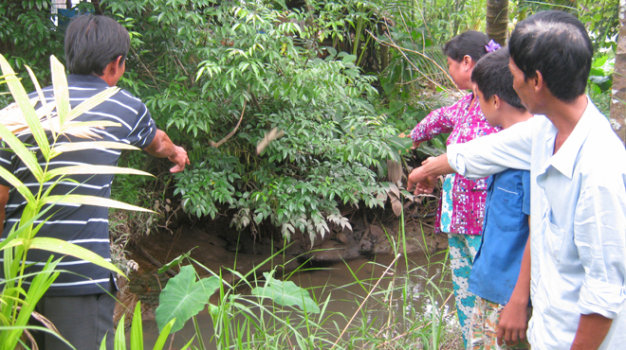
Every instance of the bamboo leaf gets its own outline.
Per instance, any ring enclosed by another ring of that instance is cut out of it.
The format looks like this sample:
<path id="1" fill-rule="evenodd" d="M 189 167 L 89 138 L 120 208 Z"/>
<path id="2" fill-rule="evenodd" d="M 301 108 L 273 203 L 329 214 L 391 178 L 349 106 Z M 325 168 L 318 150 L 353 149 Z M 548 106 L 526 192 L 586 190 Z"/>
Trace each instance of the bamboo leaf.
<path id="1" fill-rule="evenodd" d="M 1 246 L 0 250 L 4 250 L 15 247 L 19 246 L 24 245 L 24 239 L 22 238 L 13 238 L 15 239 L 7 240 L 3 241 L 3 245 Z"/>
<path id="2" fill-rule="evenodd" d="M 162 328 L 153 348 L 153 350 L 162 350 L 171 332 L 171 330 L 177 319 L 173 319 L 169 322 Z"/>
<path id="3" fill-rule="evenodd" d="M 25 67 L 32 81 L 40 101 L 42 107 L 42 111 L 47 111 L 46 115 L 51 112 L 40 85 L 34 73 L 30 67 L 26 65 Z M 39 115 L 39 119 L 41 120 L 41 115 Z"/>
<path id="4" fill-rule="evenodd" d="M 19 303 L 18 312 L 17 316 L 11 324 L 19 326 L 26 327 L 32 315 L 36 305 L 44 294 L 61 272 L 55 270 L 60 258 L 53 261 L 53 257 L 50 257 L 41 271 L 35 273 L 27 292 L 23 295 L 23 302 Z M 22 331 L 18 330 L 9 333 L 6 338 L 6 342 L 3 342 L 3 348 L 14 349 L 19 341 Z M 67 343 L 66 339 L 60 339 Z"/>
<path id="5" fill-rule="evenodd" d="M 71 110 L 69 114 L 65 120 L 65 124 L 66 123 L 71 121 L 80 115 L 92 109 L 105 101 L 120 91 L 119 87 L 110 87 L 84 101 Z"/>
<path id="6" fill-rule="evenodd" d="M 50 60 L 52 82 L 57 113 L 60 119 L 60 125 L 63 126 L 68 118 L 70 111 L 69 90 L 64 66 L 61 64 L 55 56 L 51 55 Z"/>
<path id="7" fill-rule="evenodd" d="M 141 313 L 141 303 L 139 300 L 136 304 L 133 315 L 133 318 L 131 323 L 130 346 L 131 349 L 144 349 L 143 342 L 142 316 Z"/>
<path id="8" fill-rule="evenodd" d="M 28 187 L 23 184 L 20 180 L 11 173 L 4 168 L 5 167 L 0 167 L 0 177 L 3 178 L 7 182 L 14 188 L 25 198 L 27 202 L 34 202 L 35 198 L 28 188 Z"/>
<path id="9" fill-rule="evenodd" d="M 106 340 L 107 334 L 105 334 L 100 344 L 99 350 L 107 350 L 106 347 Z"/>
<path id="10" fill-rule="evenodd" d="M 56 133 L 60 133 L 73 136 L 84 139 L 92 139 L 103 138 L 95 132 L 95 129 L 103 129 L 106 127 L 118 127 L 122 124 L 109 121 L 96 121 L 74 122 L 66 122 L 62 127 L 60 124 L 60 120 L 57 116 L 48 120 L 43 121 L 42 124 L 45 129 L 52 130 Z"/>
<path id="11" fill-rule="evenodd" d="M 126 340 L 124 328 L 125 328 L 125 315 L 122 315 L 118 323 L 117 330 L 116 328 L 114 339 L 114 350 L 126 350 Z"/>
<path id="12" fill-rule="evenodd" d="M 0 138 L 2 138 L 22 161 L 38 181 L 42 182 L 43 178 L 43 171 L 38 162 L 33 152 L 27 149 L 27 147 L 14 135 L 7 129 L 5 125 L 0 124 Z"/>
<path id="13" fill-rule="evenodd" d="M 84 165 L 61 167 L 53 169 L 46 173 L 45 182 L 58 176 L 67 175 L 90 174 L 129 174 L 150 176 L 154 176 L 147 172 L 135 169 L 115 166 L 93 165 L 86 164 Z"/>
<path id="14" fill-rule="evenodd" d="M 8 62 L 3 55 L 0 54 L 0 65 L 5 76 L 5 80 L 15 101 L 19 106 L 22 113 L 33 135 L 43 154 L 49 151 L 49 143 L 45 132 L 41 126 L 39 119 L 33 105 L 31 104 L 26 91 Z"/>
<path id="15" fill-rule="evenodd" d="M 154 211 L 144 208 L 119 201 L 102 197 L 85 195 L 67 194 L 63 195 L 52 195 L 42 199 L 44 203 L 55 204 L 67 203 L 68 204 L 76 204 L 89 205 L 136 211 L 155 213 Z"/>
<path id="16" fill-rule="evenodd" d="M 99 255 L 87 249 L 60 239 L 48 237 L 36 237 L 31 240 L 29 247 L 31 249 L 38 249 L 52 252 L 64 255 L 69 255 L 107 269 L 120 275 L 126 277 L 124 273 L 114 265 L 103 258 Z"/>
<path id="17" fill-rule="evenodd" d="M 53 152 L 62 153 L 94 149 L 108 149 L 131 150 L 142 150 L 135 146 L 119 142 L 105 141 L 86 141 L 84 142 L 75 142 L 67 143 L 57 146 L 53 147 Z"/>
<path id="18" fill-rule="evenodd" d="M 91 121 L 77 122 L 73 121 L 67 122 L 63 128 L 65 130 L 75 128 L 99 128 L 99 129 L 107 127 L 119 127 L 122 125 L 119 123 L 110 121 L 102 120 L 97 121 Z"/>
<path id="19" fill-rule="evenodd" d="M 190 348 L 197 335 L 195 335 L 179 350 L 185 350 Z"/>

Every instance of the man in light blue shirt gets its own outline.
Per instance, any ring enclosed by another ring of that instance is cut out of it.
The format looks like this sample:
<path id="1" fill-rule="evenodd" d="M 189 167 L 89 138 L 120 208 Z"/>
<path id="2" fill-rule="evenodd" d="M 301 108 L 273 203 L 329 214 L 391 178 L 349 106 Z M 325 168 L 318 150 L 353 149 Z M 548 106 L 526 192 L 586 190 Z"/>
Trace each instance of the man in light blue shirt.
<path id="1" fill-rule="evenodd" d="M 547 11 L 531 16 L 517 25 L 509 42 L 511 58 L 509 66 L 514 78 L 513 86 L 525 106 L 534 114 L 542 114 L 500 132 L 463 144 L 449 146 L 447 154 L 449 166 L 466 177 L 483 177 L 510 168 L 529 169 L 531 173 L 531 293 L 533 312 L 528 331 L 528 338 L 533 349 L 622 349 L 626 346 L 626 151 L 607 120 L 596 108 L 584 93 L 592 59 L 592 46 L 584 27 L 574 16 L 558 11 Z M 443 172 L 432 164 L 431 175 Z M 409 183 L 410 187 L 423 180 L 415 177 Z"/>

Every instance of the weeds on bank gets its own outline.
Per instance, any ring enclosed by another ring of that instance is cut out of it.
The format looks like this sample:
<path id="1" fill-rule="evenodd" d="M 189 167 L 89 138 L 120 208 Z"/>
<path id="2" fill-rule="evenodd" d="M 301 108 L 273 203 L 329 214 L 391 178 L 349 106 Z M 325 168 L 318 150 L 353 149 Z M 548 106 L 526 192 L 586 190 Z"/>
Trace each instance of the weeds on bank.
<path id="1" fill-rule="evenodd" d="M 407 254 L 405 232 L 401 224 L 399 235 L 387 235 L 394 250 L 394 259 L 388 264 L 369 262 L 372 273 L 367 277 L 345 264 L 353 282 L 339 286 L 326 285 L 302 288 L 290 281 L 296 273 L 306 274 L 307 267 L 303 264 L 294 272 L 278 280 L 282 266 L 274 266 L 270 272 L 260 273 L 260 268 L 270 266 L 283 251 L 279 251 L 245 274 L 225 267 L 220 271 L 213 271 L 188 256 L 181 256 L 162 268 L 162 272 L 179 265 L 180 273 L 171 279 L 161 293 L 156 315 L 157 323 L 162 332 L 175 333 L 188 323 L 192 326 L 194 335 L 183 348 L 200 349 L 214 348 L 219 349 L 435 349 L 446 348 L 457 329 L 453 321 L 454 315 L 447 303 L 451 293 L 445 282 L 447 271 L 441 253 L 428 257 L 426 265 L 417 267 Z M 353 306 L 354 311 L 346 314 L 332 309 L 337 302 Z M 209 314 L 210 325 L 198 321 L 198 314 L 204 310 Z M 347 290 L 354 291 L 342 300 L 334 296 Z"/>

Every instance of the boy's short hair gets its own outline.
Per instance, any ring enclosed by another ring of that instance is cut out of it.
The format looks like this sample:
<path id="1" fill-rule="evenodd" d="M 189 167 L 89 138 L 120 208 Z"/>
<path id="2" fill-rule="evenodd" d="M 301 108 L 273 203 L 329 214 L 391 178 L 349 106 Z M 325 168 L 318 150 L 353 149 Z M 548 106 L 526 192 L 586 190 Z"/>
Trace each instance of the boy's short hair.
<path id="1" fill-rule="evenodd" d="M 467 31 L 456 36 L 446 43 L 443 49 L 445 55 L 458 62 L 462 60 L 465 55 L 469 55 L 475 62 L 487 53 L 485 47 L 490 40 L 486 34 L 476 31 Z"/>
<path id="2" fill-rule="evenodd" d="M 525 79 L 534 77 L 537 70 L 541 73 L 551 93 L 559 99 L 568 102 L 584 93 L 592 62 L 593 50 L 591 41 L 583 24 L 575 17 L 568 13 L 560 11 L 544 11 L 531 16 L 517 24 L 509 40 L 509 49 L 511 57 L 516 65 L 524 74 Z"/>
<path id="3" fill-rule="evenodd" d="M 126 29 L 116 21 L 106 16 L 94 15 L 89 14 L 76 17 L 70 23 L 67 28 L 65 36 L 65 49 L 66 65 L 70 73 L 88 75 L 93 74 L 102 75 L 105 67 L 111 62 L 121 55 L 124 61 L 130 47 L 130 38 Z"/>
<path id="4" fill-rule="evenodd" d="M 477 86 L 483 95 L 485 99 L 489 99 L 493 96 L 496 95 L 510 105 L 521 110 L 526 110 L 517 94 L 513 88 L 513 77 L 508 66 L 509 62 L 509 53 L 507 48 L 503 48 L 490 53 L 480 59 L 475 66 L 472 72 L 471 79 Z"/>

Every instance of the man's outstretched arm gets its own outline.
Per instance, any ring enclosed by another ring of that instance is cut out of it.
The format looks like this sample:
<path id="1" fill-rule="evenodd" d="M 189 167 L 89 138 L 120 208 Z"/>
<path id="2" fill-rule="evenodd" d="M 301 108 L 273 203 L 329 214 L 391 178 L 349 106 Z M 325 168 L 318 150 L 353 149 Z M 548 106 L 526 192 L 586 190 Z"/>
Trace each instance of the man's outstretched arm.
<path id="1" fill-rule="evenodd" d="M 186 165 L 189 165 L 190 163 L 187 153 L 184 148 L 181 147 L 174 144 L 166 133 L 162 130 L 158 129 L 154 138 L 150 144 L 144 149 L 147 153 L 155 157 L 162 158 L 166 158 L 176 165 L 170 169 L 170 172 L 175 173 L 183 171 Z"/>
<path id="2" fill-rule="evenodd" d="M 423 161 L 421 166 L 412 170 L 408 177 L 407 189 L 417 195 L 419 194 L 432 193 L 434 186 L 436 177 L 442 175 L 454 173 L 454 169 L 448 164 L 447 154 L 443 154 L 437 157 L 431 157 Z"/>

